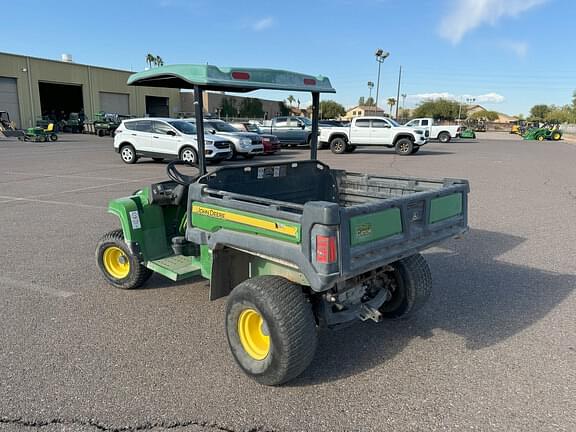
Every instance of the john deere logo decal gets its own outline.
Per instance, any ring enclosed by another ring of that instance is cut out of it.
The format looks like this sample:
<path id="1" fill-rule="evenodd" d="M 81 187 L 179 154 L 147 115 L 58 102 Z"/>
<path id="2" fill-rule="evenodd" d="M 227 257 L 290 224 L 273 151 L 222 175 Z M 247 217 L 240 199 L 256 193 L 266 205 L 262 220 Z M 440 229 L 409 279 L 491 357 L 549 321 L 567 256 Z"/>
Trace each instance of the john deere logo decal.
<path id="1" fill-rule="evenodd" d="M 359 225 L 356 229 L 356 236 L 362 238 L 370 236 L 372 232 L 372 225 L 368 223 L 367 223 Z"/>

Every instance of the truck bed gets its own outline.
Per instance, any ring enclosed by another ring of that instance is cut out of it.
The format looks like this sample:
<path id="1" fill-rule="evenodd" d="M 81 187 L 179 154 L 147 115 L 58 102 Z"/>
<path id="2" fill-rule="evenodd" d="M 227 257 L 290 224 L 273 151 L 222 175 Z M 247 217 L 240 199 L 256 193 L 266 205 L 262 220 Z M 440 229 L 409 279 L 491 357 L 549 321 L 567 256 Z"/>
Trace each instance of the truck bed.
<path id="1" fill-rule="evenodd" d="M 212 208 L 236 211 L 244 217 L 261 217 L 298 227 L 298 236 L 292 239 L 264 231 L 253 230 L 259 237 L 252 247 L 257 253 L 270 254 L 269 247 L 285 261 L 292 262 L 297 260 L 283 249 L 266 244 L 266 237 L 288 241 L 298 244 L 300 252 L 306 259 L 295 262 L 302 269 L 312 260 L 314 225 L 335 226 L 339 229 L 338 254 L 340 260 L 338 279 L 346 279 L 413 254 L 443 240 L 465 232 L 467 228 L 467 196 L 469 188 L 467 180 L 447 179 L 440 180 L 406 177 L 393 177 L 363 174 L 331 169 L 322 163 L 314 161 L 304 161 L 237 167 L 224 167 L 207 175 L 190 188 L 190 205 L 208 205 Z M 190 217 L 188 227 L 194 226 L 194 218 Z M 188 214 L 192 215 L 193 209 L 189 208 Z M 315 272 L 322 272 L 316 267 Z"/>

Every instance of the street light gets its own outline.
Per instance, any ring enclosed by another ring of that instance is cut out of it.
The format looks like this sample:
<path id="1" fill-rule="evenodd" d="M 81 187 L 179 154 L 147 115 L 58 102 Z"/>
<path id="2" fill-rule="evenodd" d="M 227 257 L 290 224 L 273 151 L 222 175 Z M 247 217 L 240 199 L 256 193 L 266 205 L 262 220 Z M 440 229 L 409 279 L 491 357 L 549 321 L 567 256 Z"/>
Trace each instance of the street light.
<path id="1" fill-rule="evenodd" d="M 402 105 L 403 119 L 404 121 L 406 116 L 405 113 L 405 102 L 407 95 L 408 94 L 404 93 L 402 95 L 401 93 L 402 101 Z"/>
<path id="2" fill-rule="evenodd" d="M 376 98 L 375 103 L 376 109 L 378 108 L 379 90 L 380 73 L 381 65 L 383 62 L 390 54 L 389 52 L 384 51 L 380 48 L 378 48 L 375 53 L 376 60 L 378 63 L 378 72 L 376 90 Z"/>
<path id="3" fill-rule="evenodd" d="M 369 89 L 369 97 L 371 100 L 371 96 L 372 90 L 374 87 L 374 83 L 372 81 L 368 81 L 367 85 Z"/>

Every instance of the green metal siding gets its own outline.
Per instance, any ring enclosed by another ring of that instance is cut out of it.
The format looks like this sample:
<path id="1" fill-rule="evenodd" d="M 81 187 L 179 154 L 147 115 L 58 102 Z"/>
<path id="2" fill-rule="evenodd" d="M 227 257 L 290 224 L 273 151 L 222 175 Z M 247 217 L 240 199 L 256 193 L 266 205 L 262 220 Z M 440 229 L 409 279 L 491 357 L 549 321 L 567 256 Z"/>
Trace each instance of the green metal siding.
<path id="1" fill-rule="evenodd" d="M 431 200 L 430 208 L 429 223 L 433 224 L 458 215 L 462 214 L 462 194 L 460 193 L 453 194 Z"/>
<path id="2" fill-rule="evenodd" d="M 354 246 L 382 239 L 398 234 L 402 233 L 402 225 L 400 208 L 391 208 L 380 212 L 352 217 L 350 221 L 350 244 Z"/>

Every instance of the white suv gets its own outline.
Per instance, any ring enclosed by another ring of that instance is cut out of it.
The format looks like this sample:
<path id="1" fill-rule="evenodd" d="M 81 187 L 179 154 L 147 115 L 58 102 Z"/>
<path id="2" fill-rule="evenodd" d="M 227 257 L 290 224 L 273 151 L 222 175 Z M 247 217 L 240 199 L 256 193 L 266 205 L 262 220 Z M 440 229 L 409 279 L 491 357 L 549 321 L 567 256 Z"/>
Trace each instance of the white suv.
<path id="1" fill-rule="evenodd" d="M 196 135 L 196 127 L 189 122 L 175 119 L 163 118 L 140 118 L 136 119 L 124 120 L 115 132 L 114 141 L 114 150 L 120 154 L 122 161 L 128 164 L 134 164 L 140 157 L 149 157 L 157 161 L 177 158 L 190 163 L 198 163 L 198 149 Z M 231 141 L 227 138 L 216 135 L 205 135 L 205 154 L 206 160 L 212 163 L 218 163 L 231 157 Z"/>

